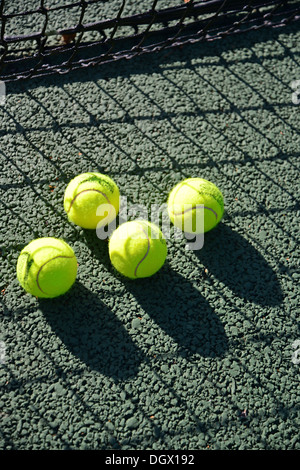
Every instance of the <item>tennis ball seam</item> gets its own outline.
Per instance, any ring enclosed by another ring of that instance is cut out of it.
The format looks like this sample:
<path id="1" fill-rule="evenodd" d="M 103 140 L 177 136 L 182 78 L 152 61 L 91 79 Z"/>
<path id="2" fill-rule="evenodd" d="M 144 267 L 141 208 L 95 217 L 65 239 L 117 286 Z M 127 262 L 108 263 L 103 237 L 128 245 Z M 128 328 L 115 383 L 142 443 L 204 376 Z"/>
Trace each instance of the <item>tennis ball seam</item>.
<path id="1" fill-rule="evenodd" d="M 138 263 L 134 271 L 134 274 L 137 278 L 137 270 L 138 268 L 144 260 L 145 260 L 149 253 L 150 249 L 150 240 L 147 233 L 146 232 L 142 227 L 141 229 L 143 233 L 145 233 L 147 240 L 147 250 L 145 254 L 141 260 Z M 140 226 L 143 224 L 139 224 Z"/>
<path id="2" fill-rule="evenodd" d="M 215 215 L 216 219 L 218 219 L 218 215 L 212 208 L 205 206 L 201 204 L 202 205 L 196 205 L 190 208 L 183 210 L 179 212 L 174 212 L 174 210 L 172 209 L 170 210 L 171 214 L 175 216 L 182 215 L 190 211 L 199 209 L 204 208 L 202 209 L 210 210 Z"/>
<path id="3" fill-rule="evenodd" d="M 195 188 L 191 188 L 195 191 L 201 196 L 209 196 L 213 198 L 216 203 L 217 203 L 221 210 L 223 209 L 223 201 L 222 201 L 215 197 L 217 196 L 211 192 L 205 191 L 199 191 L 199 190 Z M 184 186 L 186 186 L 186 183 L 182 183 L 182 184 L 179 188 L 178 186 L 177 192 Z M 176 196 L 176 194 L 174 194 L 173 199 L 174 200 Z"/>
<path id="4" fill-rule="evenodd" d="M 222 214 L 224 206 L 223 201 L 219 200 L 213 193 L 205 191 L 205 192 L 200 191 L 196 188 L 191 188 L 201 196 L 208 196 L 212 198 L 218 205 Z M 175 216 L 182 215 L 191 210 L 194 210 L 198 208 L 198 205 L 195 205 L 195 207 L 190 208 L 177 213 L 172 210 L 170 207 L 170 211 L 173 216 Z M 214 213 L 215 217 L 216 217 L 216 221 L 218 221 L 218 215 L 216 211 L 209 207 L 201 205 L 199 205 L 199 208 L 203 207 L 204 209 L 209 210 Z M 183 181 L 179 188 L 178 186 L 177 192 L 184 186 L 187 184 Z M 176 197 L 176 193 L 174 193 L 172 200 L 173 199 L 172 203 L 174 206 L 174 200 Z"/>
<path id="5" fill-rule="evenodd" d="M 109 205 L 112 205 L 109 199 L 106 194 L 99 190 L 91 188 L 92 189 L 89 189 L 83 190 L 76 194 L 72 200 L 71 199 L 70 205 L 67 211 L 67 213 L 69 213 L 75 200 L 77 199 L 77 197 L 84 193 L 91 192 L 91 191 L 99 193 L 106 199 Z"/>
<path id="6" fill-rule="evenodd" d="M 69 221 L 83 228 L 94 229 L 110 224 L 115 218 L 119 210 L 119 189 L 115 182 L 107 175 L 103 175 L 99 173 L 84 173 L 77 176 L 70 181 L 66 188 L 64 196 L 64 208 Z"/>
<path id="7" fill-rule="evenodd" d="M 23 282 L 26 283 L 28 279 L 29 273 L 31 268 L 34 263 L 34 257 L 30 258 L 32 256 L 30 253 L 24 252 L 21 254 L 24 255 L 28 256 L 26 263 L 25 272 L 24 276 L 23 277 Z M 75 258 L 75 255 L 72 256 L 58 255 L 48 260 L 42 265 L 40 267 L 36 276 L 35 280 L 39 290 L 44 293 L 45 293 L 41 288 L 39 284 L 38 278 L 43 267 L 48 263 L 58 258 L 64 258 L 71 259 Z"/>
<path id="8" fill-rule="evenodd" d="M 150 251 L 151 244 L 149 236 L 143 228 L 141 228 L 142 232 L 146 235 L 147 243 L 147 250 L 145 254 L 141 260 L 138 263 L 134 271 L 134 274 L 137 278 L 137 270 L 138 268 L 141 264 L 147 257 L 149 255 Z M 148 225 L 141 222 L 138 222 L 138 225 L 142 226 L 140 227 L 146 226 L 148 229 Z M 158 231 L 158 237 L 161 242 L 162 242 L 162 239 Z"/>
<path id="9" fill-rule="evenodd" d="M 108 180 L 94 174 L 90 174 L 90 176 L 79 182 L 78 185 L 79 186 L 87 182 L 96 182 L 105 187 L 112 193 L 114 192 L 114 187 Z"/>
<path id="10" fill-rule="evenodd" d="M 48 260 L 42 265 L 40 267 L 37 273 L 36 278 L 35 280 L 38 288 L 42 293 L 46 294 L 46 292 L 42 290 L 42 289 L 40 286 L 39 281 L 38 279 L 42 269 L 46 266 L 45 265 L 49 263 L 49 262 L 54 260 L 60 258 L 72 259 L 76 257 L 74 255 L 70 256 L 58 255 Z M 29 274 L 29 269 L 28 272 Z M 28 275 L 27 276 L 28 278 Z"/>
<path id="11" fill-rule="evenodd" d="M 109 254 L 113 267 L 126 277 L 133 279 L 148 277 L 156 273 L 164 263 L 167 252 L 166 242 L 163 234 L 158 227 L 148 221 L 136 220 L 120 225 L 113 233 L 110 239 L 109 246 Z"/>
<path id="12" fill-rule="evenodd" d="M 70 288 L 76 279 L 78 265 L 76 256 L 73 250 L 64 240 L 52 237 L 43 237 L 32 241 L 20 253 L 16 267 L 18 280 L 25 291 L 37 297 L 47 297 L 52 298 L 66 293 Z"/>

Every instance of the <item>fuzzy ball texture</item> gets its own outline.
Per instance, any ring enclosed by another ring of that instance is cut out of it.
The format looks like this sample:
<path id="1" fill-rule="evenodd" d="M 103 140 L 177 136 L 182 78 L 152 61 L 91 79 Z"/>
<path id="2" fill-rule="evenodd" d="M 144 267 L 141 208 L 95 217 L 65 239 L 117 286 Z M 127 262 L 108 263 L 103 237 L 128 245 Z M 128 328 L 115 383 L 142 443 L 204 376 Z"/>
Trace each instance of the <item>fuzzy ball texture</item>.
<path id="1" fill-rule="evenodd" d="M 185 232 L 198 234 L 208 232 L 218 225 L 223 216 L 224 210 L 224 201 L 223 196 L 219 188 L 213 183 L 202 178 L 189 178 L 177 184 L 170 192 L 167 204 L 168 208 L 168 212 L 170 219 L 175 226 Z"/>
<path id="2" fill-rule="evenodd" d="M 73 249 L 64 241 L 60 239 L 49 237 L 35 239 L 24 247 L 19 256 L 17 264 L 17 278 L 24 289 L 29 293 L 40 298 L 53 298 L 62 295 L 68 291 L 75 282 L 77 274 L 77 260 Z"/>
<path id="3" fill-rule="evenodd" d="M 119 189 L 115 182 L 108 176 L 97 172 L 89 172 L 78 175 L 70 181 L 65 191 L 64 200 L 64 208 L 68 216 L 69 221 L 85 229 L 95 229 L 110 224 L 116 217 L 119 211 L 120 199 L 120 194 Z"/>
<path id="4" fill-rule="evenodd" d="M 167 246 L 165 238 L 158 226 L 145 220 L 137 220 L 123 223 L 113 232 L 109 241 L 109 254 L 112 264 L 118 272 L 131 279 L 150 277 L 156 273 L 164 264 L 167 256 Z"/>

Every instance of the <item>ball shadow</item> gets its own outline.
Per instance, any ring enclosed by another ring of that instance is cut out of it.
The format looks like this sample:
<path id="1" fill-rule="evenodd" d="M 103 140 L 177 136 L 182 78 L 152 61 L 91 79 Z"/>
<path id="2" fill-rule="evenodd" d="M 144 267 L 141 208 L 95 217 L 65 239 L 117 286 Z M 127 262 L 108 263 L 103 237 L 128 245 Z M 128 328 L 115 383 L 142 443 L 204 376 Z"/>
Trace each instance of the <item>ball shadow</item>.
<path id="1" fill-rule="evenodd" d="M 202 249 L 194 252 L 201 262 L 208 270 L 208 272 L 212 274 L 229 288 L 233 294 L 251 302 L 266 306 L 275 306 L 280 304 L 283 300 L 283 293 L 278 279 L 274 271 L 259 251 L 248 241 L 238 233 L 222 223 L 215 229 L 206 235 Z"/>
<path id="2" fill-rule="evenodd" d="M 77 281 L 70 292 L 61 297 L 54 299 L 40 300 L 40 308 L 52 330 L 61 340 L 73 356 L 77 358 L 91 369 L 97 371 L 118 381 L 125 380 L 136 375 L 142 359 L 140 351 L 131 339 L 128 333 L 116 316 L 99 298 Z"/>
<path id="3" fill-rule="evenodd" d="M 214 357 L 223 356 L 228 348 L 228 342 L 222 322 L 216 314 L 213 309 L 196 288 L 185 278 L 172 270 L 169 266 L 165 265 L 160 272 L 148 279 L 142 279 L 126 282 L 126 286 L 131 292 L 143 310 L 158 324 L 160 328 L 178 344 L 180 355 L 199 354 L 206 357 Z"/>

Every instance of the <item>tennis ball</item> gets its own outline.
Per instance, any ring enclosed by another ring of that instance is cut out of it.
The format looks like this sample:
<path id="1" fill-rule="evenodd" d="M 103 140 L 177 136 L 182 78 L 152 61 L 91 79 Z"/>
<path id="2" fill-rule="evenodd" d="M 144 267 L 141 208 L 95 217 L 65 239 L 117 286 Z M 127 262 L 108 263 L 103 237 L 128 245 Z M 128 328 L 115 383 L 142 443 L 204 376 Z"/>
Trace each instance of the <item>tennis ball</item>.
<path id="1" fill-rule="evenodd" d="M 167 204 L 169 217 L 171 221 L 175 226 L 188 233 L 193 233 L 197 234 L 207 232 L 213 229 L 220 221 L 224 212 L 224 202 L 222 193 L 216 185 L 209 181 L 202 178 L 188 178 L 176 185 L 170 192 Z"/>
<path id="2" fill-rule="evenodd" d="M 57 297 L 67 292 L 71 287 L 75 281 L 77 273 L 77 260 L 73 250 L 66 242 L 60 239 L 49 237 L 35 239 L 22 249 L 17 262 L 17 278 L 24 289 L 29 293 L 40 298 L 52 298 Z"/>
<path id="3" fill-rule="evenodd" d="M 89 172 L 78 175 L 69 182 L 65 191 L 64 200 L 64 208 L 68 216 L 69 221 L 83 228 L 90 229 L 94 229 L 98 227 L 105 226 L 112 222 L 116 217 L 119 211 L 120 197 L 119 189 L 115 182 L 108 176 L 97 172 Z"/>
<path id="4" fill-rule="evenodd" d="M 150 277 L 158 271 L 164 264 L 167 254 L 167 247 L 165 238 L 162 232 L 156 225 L 145 220 L 136 220 L 123 223 L 113 232 L 109 240 L 109 254 L 112 264 L 118 272 L 131 279 Z"/>

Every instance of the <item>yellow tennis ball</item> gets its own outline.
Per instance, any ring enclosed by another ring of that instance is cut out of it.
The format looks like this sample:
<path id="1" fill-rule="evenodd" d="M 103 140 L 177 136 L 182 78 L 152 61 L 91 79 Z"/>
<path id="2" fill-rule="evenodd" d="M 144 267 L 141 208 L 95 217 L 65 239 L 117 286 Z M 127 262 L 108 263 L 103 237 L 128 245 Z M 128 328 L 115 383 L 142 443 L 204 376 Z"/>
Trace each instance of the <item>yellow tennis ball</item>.
<path id="1" fill-rule="evenodd" d="M 60 239 L 49 237 L 34 239 L 26 246 L 22 249 L 17 262 L 17 278 L 25 291 L 39 298 L 52 298 L 57 297 L 67 292 L 76 280 L 77 272 L 77 260 L 73 249 L 64 241 Z"/>
<path id="2" fill-rule="evenodd" d="M 170 192 L 167 204 L 168 208 L 168 212 L 170 219 L 175 226 L 188 233 L 194 233 L 196 234 L 208 232 L 218 225 L 223 216 L 224 210 L 224 201 L 223 196 L 220 190 L 214 183 L 202 178 L 188 178 L 176 185 Z"/>
<path id="3" fill-rule="evenodd" d="M 145 220 L 136 220 L 123 223 L 112 233 L 109 242 L 109 254 L 112 264 L 118 272 L 131 279 L 144 278 L 152 276 L 164 265 L 167 254 L 167 246 L 165 238 L 158 226 Z"/>
<path id="4" fill-rule="evenodd" d="M 89 172 L 78 175 L 70 181 L 65 191 L 64 200 L 64 208 L 68 216 L 69 221 L 83 228 L 92 229 L 110 224 L 116 217 L 119 211 L 120 199 L 120 194 L 119 189 L 115 182 L 108 176 L 97 172 Z"/>

